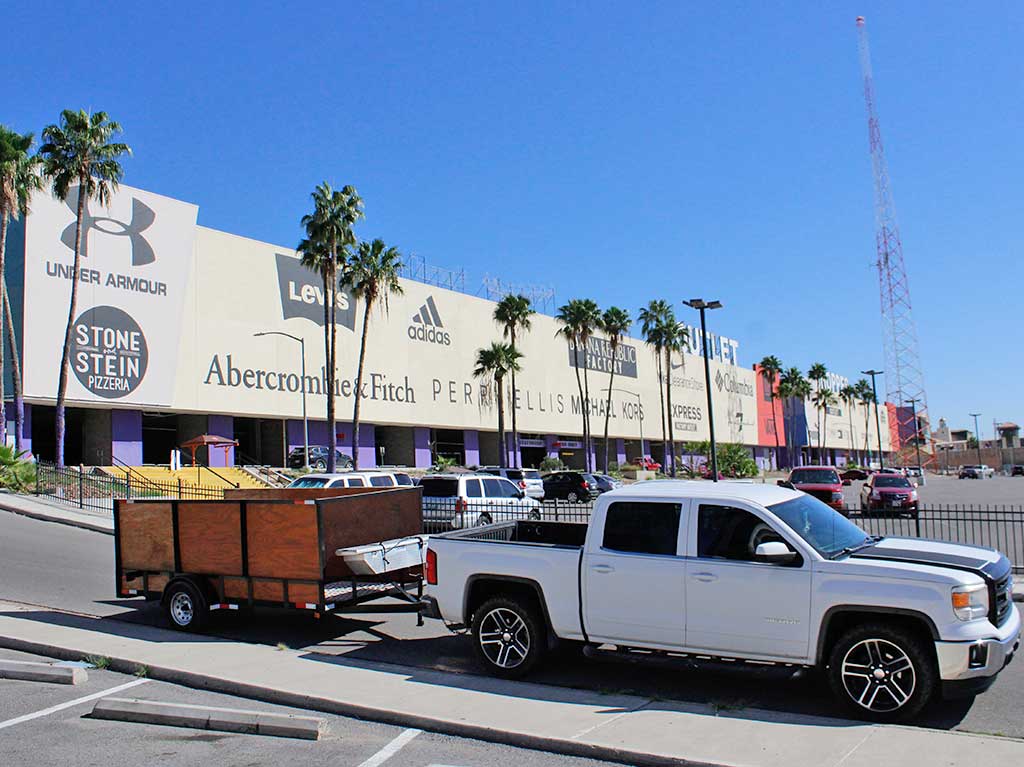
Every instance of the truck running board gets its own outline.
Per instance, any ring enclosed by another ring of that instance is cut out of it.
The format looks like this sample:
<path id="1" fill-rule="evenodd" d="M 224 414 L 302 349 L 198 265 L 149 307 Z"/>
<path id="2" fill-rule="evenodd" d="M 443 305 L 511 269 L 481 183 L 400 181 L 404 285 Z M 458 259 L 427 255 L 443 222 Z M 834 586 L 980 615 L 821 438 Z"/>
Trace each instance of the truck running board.
<path id="1" fill-rule="evenodd" d="M 707 661 L 721 663 L 754 666 L 764 666 L 786 668 L 814 668 L 807 664 L 795 662 L 754 660 L 725 656 L 705 654 L 676 652 L 621 646 L 600 645 L 589 643 L 583 647 L 583 655 L 589 659 L 650 664 L 678 665 L 680 661 Z"/>

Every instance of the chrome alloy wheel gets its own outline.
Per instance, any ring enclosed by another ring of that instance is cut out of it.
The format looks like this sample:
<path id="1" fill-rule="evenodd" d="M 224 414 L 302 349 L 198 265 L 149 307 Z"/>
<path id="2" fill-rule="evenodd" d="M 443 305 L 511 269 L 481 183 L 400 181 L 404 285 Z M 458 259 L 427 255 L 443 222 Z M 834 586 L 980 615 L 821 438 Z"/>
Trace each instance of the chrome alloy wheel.
<path id="1" fill-rule="evenodd" d="M 485 615 L 480 625 L 478 641 L 484 653 L 490 662 L 502 669 L 515 669 L 526 659 L 530 649 L 530 636 L 526 624 L 518 614 L 508 608 L 495 608 Z"/>
<path id="2" fill-rule="evenodd" d="M 895 711 L 904 706 L 913 695 L 916 684 L 916 672 L 912 662 L 905 651 L 897 645 L 884 639 L 870 638 L 861 641 L 851 647 L 842 660 L 841 676 L 844 687 L 850 698 L 863 708 L 876 713 L 887 713 Z"/>
<path id="3" fill-rule="evenodd" d="M 188 593 L 182 592 L 178 592 L 171 599 L 169 611 L 172 619 L 178 625 L 182 627 L 187 627 L 192 623 L 194 616 L 194 605 L 192 597 Z"/>

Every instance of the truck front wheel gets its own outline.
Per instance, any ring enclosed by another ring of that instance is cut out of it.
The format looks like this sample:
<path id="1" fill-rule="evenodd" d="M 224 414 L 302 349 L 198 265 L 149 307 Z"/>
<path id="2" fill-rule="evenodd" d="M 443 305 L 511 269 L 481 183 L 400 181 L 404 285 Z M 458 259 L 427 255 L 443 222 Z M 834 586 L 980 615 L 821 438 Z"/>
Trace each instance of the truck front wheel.
<path id="1" fill-rule="evenodd" d="M 200 632 L 205 625 L 208 615 L 208 602 L 199 589 L 194 584 L 184 580 L 180 580 L 171 584 L 167 589 L 164 595 L 163 604 L 171 627 L 178 630 Z"/>
<path id="2" fill-rule="evenodd" d="M 833 648 L 829 658 L 828 677 L 834 695 L 853 713 L 862 717 L 882 722 L 903 721 L 914 718 L 932 698 L 937 688 L 937 673 L 934 660 L 923 642 L 912 633 L 900 627 L 881 624 L 867 624 L 852 628 L 842 635 Z"/>
<path id="3" fill-rule="evenodd" d="M 492 675 L 507 678 L 519 678 L 525 675 L 538 663 L 545 650 L 546 636 L 543 623 L 535 607 L 517 599 L 504 597 L 494 597 L 488 600 L 475 611 L 472 626 L 475 651 L 481 662 Z"/>

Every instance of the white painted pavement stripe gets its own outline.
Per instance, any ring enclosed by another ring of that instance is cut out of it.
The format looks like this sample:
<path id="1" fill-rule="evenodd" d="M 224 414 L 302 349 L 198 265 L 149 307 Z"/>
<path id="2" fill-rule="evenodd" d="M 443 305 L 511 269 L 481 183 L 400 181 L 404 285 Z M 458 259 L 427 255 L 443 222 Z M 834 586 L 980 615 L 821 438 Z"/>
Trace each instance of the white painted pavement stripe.
<path id="1" fill-rule="evenodd" d="M 405 730 L 379 751 L 357 767 L 378 767 L 392 757 L 421 732 L 419 729 L 410 728 Z"/>
<path id="2" fill-rule="evenodd" d="M 103 691 L 79 698 L 45 709 L 15 718 L 0 722 L 0 730 L 70 708 L 83 703 L 100 698 L 146 683 L 149 679 L 138 679 Z"/>

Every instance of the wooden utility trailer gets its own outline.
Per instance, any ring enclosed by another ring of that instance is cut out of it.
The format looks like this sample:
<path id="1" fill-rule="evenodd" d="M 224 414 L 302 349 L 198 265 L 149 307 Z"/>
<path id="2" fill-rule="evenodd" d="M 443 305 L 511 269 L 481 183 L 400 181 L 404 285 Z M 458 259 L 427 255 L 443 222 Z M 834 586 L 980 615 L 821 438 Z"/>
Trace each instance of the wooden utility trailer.
<path id="1" fill-rule="evenodd" d="M 422 534 L 421 489 L 405 488 L 330 488 L 246 490 L 226 491 L 224 500 L 204 501 L 166 500 L 116 500 L 114 507 L 116 594 L 121 597 L 139 596 L 161 600 L 173 628 L 200 631 L 211 611 L 263 606 L 308 610 L 320 615 L 329 612 L 418 612 L 422 593 L 422 567 L 410 567 L 377 575 L 357 575 L 335 551 L 342 548 L 419 536 L 419 545 L 425 549 L 426 539 Z M 398 597 L 399 603 L 366 604 L 383 597 Z"/>

